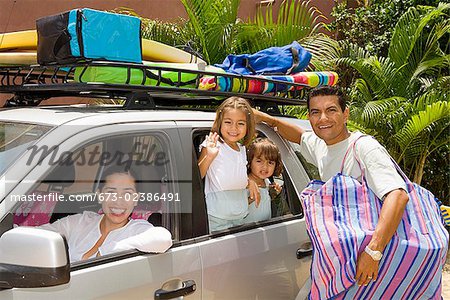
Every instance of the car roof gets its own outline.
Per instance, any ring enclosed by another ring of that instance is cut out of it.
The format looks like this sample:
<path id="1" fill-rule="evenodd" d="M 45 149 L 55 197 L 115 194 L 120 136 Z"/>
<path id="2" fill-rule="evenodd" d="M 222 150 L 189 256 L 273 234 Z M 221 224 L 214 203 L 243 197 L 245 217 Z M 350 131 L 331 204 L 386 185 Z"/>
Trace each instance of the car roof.
<path id="1" fill-rule="evenodd" d="M 59 126 L 65 124 L 80 124 L 97 126 L 111 124 L 137 122 L 164 121 L 213 121 L 215 117 L 215 111 L 206 111 L 191 109 L 166 109 L 138 110 L 127 110 L 120 107 L 108 106 L 98 106 L 92 107 L 84 105 L 78 105 L 74 106 L 66 106 L 40 107 L 22 108 L 6 109 L 0 111 L 0 120 L 10 122 L 29 123 L 53 126 Z M 287 120 L 305 128 L 309 129 L 309 121 L 286 117 Z"/>
<path id="2" fill-rule="evenodd" d="M 108 107 L 97 107 L 93 108 L 78 106 L 58 106 L 56 107 L 44 107 L 22 108 L 2 110 L 0 113 L 0 120 L 6 121 L 41 124 L 43 125 L 58 126 L 64 124 L 73 122 L 96 125 L 102 125 L 112 123 L 131 122 L 181 120 L 203 120 L 208 121 L 214 119 L 214 113 L 212 112 L 177 110 L 125 110 L 120 108 Z"/>

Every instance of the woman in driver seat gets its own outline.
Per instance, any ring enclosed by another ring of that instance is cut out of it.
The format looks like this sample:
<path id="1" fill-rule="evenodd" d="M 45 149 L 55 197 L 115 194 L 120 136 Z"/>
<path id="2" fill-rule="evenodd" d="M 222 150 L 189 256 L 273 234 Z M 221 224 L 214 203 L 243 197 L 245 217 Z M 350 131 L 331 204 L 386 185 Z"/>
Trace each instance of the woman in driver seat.
<path id="1" fill-rule="evenodd" d="M 69 248 L 69 254 L 71 262 L 83 260 L 124 250 L 135 249 L 145 252 L 165 252 L 172 244 L 172 235 L 165 227 L 156 227 L 145 220 L 136 220 L 129 218 L 139 197 L 136 178 L 132 171 L 119 166 L 111 166 L 102 175 L 97 194 L 98 199 L 102 206 L 103 214 L 90 211 L 86 211 L 81 214 L 71 215 L 58 220 L 51 224 L 44 224 L 38 228 L 59 232 L 66 237 Z"/>

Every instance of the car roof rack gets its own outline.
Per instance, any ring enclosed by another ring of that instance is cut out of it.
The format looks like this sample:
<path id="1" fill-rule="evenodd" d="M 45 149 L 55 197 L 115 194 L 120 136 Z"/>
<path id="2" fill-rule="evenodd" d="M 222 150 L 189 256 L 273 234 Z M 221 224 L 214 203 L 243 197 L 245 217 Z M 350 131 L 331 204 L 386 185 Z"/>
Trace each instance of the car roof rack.
<path id="1" fill-rule="evenodd" d="M 43 66 L 39 65 L 21 66 L 8 66 L 0 67 L 0 92 L 15 95 L 5 103 L 5 107 L 30 106 L 36 106 L 47 99 L 54 97 L 63 97 L 72 96 L 92 98 L 120 98 L 125 99 L 123 107 L 129 109 L 145 109 L 163 106 L 199 105 L 214 105 L 220 103 L 224 98 L 232 96 L 239 96 L 247 99 L 255 105 L 262 107 L 275 107 L 279 105 L 304 105 L 306 92 L 309 86 L 303 84 L 271 79 L 255 76 L 250 76 L 175 68 L 164 66 L 152 66 L 140 64 L 99 61 L 87 61 L 70 64 Z M 257 84 L 273 86 L 273 92 L 269 94 L 256 94 L 238 91 L 224 91 L 200 89 L 200 79 L 206 76 L 213 78 L 217 83 L 220 78 L 224 78 L 232 84 L 237 82 L 244 86 L 251 80 Z M 92 82 L 86 81 L 86 74 L 92 71 L 96 67 L 112 68 L 108 71 L 120 70 L 123 82 L 117 83 L 117 79 L 110 80 L 114 83 L 108 83 L 106 79 L 102 82 Z M 171 74 L 171 79 L 167 78 L 167 74 Z M 187 81 L 183 81 L 187 77 L 191 79 Z"/>

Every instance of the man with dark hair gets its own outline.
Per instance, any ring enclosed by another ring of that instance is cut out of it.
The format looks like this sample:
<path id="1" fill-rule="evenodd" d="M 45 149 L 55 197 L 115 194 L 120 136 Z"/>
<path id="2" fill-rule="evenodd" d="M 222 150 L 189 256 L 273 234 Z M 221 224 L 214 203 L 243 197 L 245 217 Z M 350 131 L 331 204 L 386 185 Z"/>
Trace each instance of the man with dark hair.
<path id="1" fill-rule="evenodd" d="M 321 96 L 337 96 L 339 105 L 343 113 L 347 107 L 346 103 L 346 99 L 344 94 L 340 88 L 336 86 L 321 86 L 311 90 L 312 91 L 308 94 L 307 103 L 307 107 L 309 111 L 310 105 L 310 99 L 314 97 Z"/>
<path id="2" fill-rule="evenodd" d="M 382 200 L 383 204 L 377 225 L 370 241 L 365 249 L 358 258 L 355 278 L 359 285 L 365 285 L 377 279 L 380 261 L 384 250 L 398 227 L 408 201 L 408 197 L 404 180 L 398 173 L 387 152 L 375 139 L 367 137 L 359 139 L 363 135 L 359 132 L 349 132 L 346 125 L 349 115 L 349 110 L 346 106 L 344 95 L 338 87 L 323 86 L 312 90 L 307 101 L 309 121 L 314 132 L 307 132 L 300 127 L 255 110 L 256 122 L 266 122 L 269 126 L 276 128 L 281 136 L 290 141 L 300 144 L 301 153 L 307 161 L 317 166 L 322 180 L 327 181 L 340 172 L 353 177 L 361 182 L 362 169 L 370 189 Z M 354 153 L 351 146 L 358 139 Z M 360 161 L 360 166 L 355 158 L 356 156 Z"/>

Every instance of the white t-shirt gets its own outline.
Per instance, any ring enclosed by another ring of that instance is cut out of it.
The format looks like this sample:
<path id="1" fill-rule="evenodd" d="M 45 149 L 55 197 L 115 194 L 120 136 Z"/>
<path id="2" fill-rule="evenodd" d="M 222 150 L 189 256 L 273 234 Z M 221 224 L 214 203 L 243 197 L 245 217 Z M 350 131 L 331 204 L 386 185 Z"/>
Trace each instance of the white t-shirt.
<path id="1" fill-rule="evenodd" d="M 353 147 L 349 150 L 342 173 L 353 177 L 361 182 L 362 176 L 361 167 L 364 172 L 369 188 L 381 199 L 389 192 L 401 188 L 406 191 L 406 186 L 403 178 L 399 175 L 388 154 L 384 147 L 379 144 L 374 138 L 367 136 L 358 140 L 356 144 L 356 155 L 361 164 L 360 168 L 354 154 Z M 327 181 L 341 171 L 341 166 L 347 150 L 356 139 L 363 134 L 359 132 L 355 132 L 351 133 L 350 137 L 336 144 L 328 146 L 326 143 L 312 132 L 306 132 L 302 134 L 300 145 L 300 152 L 307 161 L 317 166 L 320 176 L 323 181 Z"/>
<path id="2" fill-rule="evenodd" d="M 111 231 L 98 249 L 100 255 L 104 255 L 124 250 L 137 249 L 144 252 L 165 252 L 172 244 L 172 240 L 171 233 L 166 229 L 162 227 L 155 227 L 145 220 L 137 220 L 131 219 L 124 227 Z M 57 232 L 65 236 L 68 242 L 70 261 L 73 262 L 81 260 L 83 255 L 93 247 L 100 238 L 101 234 L 99 225 L 103 216 L 91 211 L 86 211 L 81 214 L 71 215 L 60 219 L 51 224 L 45 224 L 39 227 L 39 228 Z M 96 256 L 95 253 L 91 258 Z"/>
<path id="3" fill-rule="evenodd" d="M 218 154 L 212 162 L 207 171 L 205 178 L 205 194 L 208 214 L 221 219 L 230 220 L 243 219 L 248 213 L 248 205 L 246 188 L 248 180 L 246 169 L 247 161 L 245 147 L 239 144 L 239 151 L 232 149 L 228 144 L 218 141 L 217 146 L 219 150 Z M 206 140 L 199 146 L 201 148 L 206 146 Z"/>
<path id="4" fill-rule="evenodd" d="M 239 151 L 232 149 L 228 144 L 218 141 L 217 146 L 219 150 L 218 154 L 208 168 L 205 178 L 205 195 L 211 192 L 217 192 L 231 190 L 241 190 L 246 188 L 248 180 L 246 167 L 247 163 L 246 151 L 245 147 L 239 144 Z M 206 146 L 206 140 L 199 146 L 201 148 Z"/>

